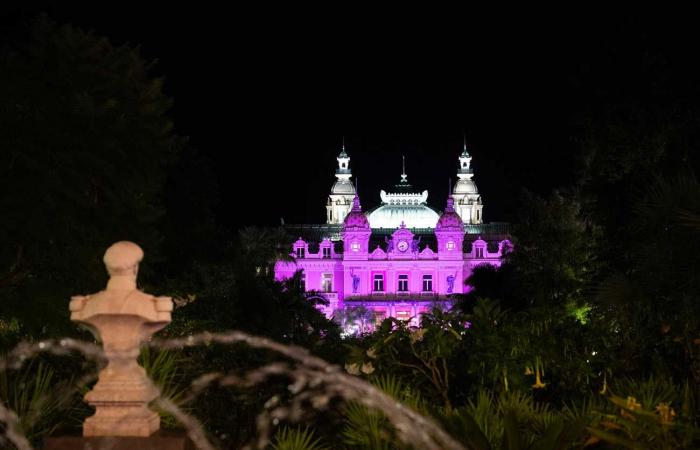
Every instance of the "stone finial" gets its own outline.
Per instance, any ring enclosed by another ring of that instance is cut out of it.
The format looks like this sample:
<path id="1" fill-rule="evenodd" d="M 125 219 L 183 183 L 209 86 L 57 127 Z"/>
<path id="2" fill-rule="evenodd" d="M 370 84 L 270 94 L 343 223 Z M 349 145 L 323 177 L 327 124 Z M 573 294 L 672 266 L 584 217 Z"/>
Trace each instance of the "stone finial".
<path id="1" fill-rule="evenodd" d="M 171 297 L 156 297 L 138 290 L 136 284 L 138 266 L 144 255 L 140 247 L 132 242 L 122 241 L 114 244 L 106 252 L 103 259 L 110 276 L 106 289 L 95 294 L 73 297 L 70 303 L 71 319 L 86 326 L 102 340 L 108 364 L 99 374 L 98 381 L 92 390 L 85 395 L 85 400 L 95 408 L 95 414 L 87 418 L 83 426 L 83 436 L 149 436 L 159 429 L 160 421 L 159 415 L 147 408 L 148 403 L 157 397 L 158 392 L 146 375 L 145 371 L 137 362 L 141 343 L 170 322 L 173 305 Z"/>
<path id="2" fill-rule="evenodd" d="M 360 202 L 359 195 L 356 194 L 353 199 L 353 203 L 352 210 L 354 212 L 361 212 L 361 207 Z"/>
<path id="3" fill-rule="evenodd" d="M 453 195 L 449 195 L 447 199 L 447 205 L 446 203 L 445 213 L 451 213 L 455 212 L 454 205 L 454 200 L 452 196 Z"/>

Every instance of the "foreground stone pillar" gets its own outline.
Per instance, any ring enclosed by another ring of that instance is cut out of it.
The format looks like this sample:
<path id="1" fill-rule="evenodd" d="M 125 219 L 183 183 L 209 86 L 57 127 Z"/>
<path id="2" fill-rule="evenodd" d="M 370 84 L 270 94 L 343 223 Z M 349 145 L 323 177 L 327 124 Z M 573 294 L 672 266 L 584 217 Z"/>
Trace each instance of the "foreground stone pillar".
<path id="1" fill-rule="evenodd" d="M 150 436 L 160 428 L 160 416 L 148 408 L 148 403 L 157 397 L 157 391 L 146 375 L 145 371 L 137 362 L 141 343 L 170 322 L 173 305 L 171 297 L 155 297 L 138 290 L 136 284 L 139 263 L 143 257 L 143 252 L 139 246 L 131 242 L 121 241 L 111 246 L 104 255 L 104 262 L 110 277 L 106 289 L 93 295 L 72 297 L 70 304 L 71 319 L 86 326 L 102 340 L 108 364 L 99 374 L 98 382 L 84 398 L 88 403 L 96 408 L 95 414 L 87 419 L 83 426 L 83 436 Z"/>

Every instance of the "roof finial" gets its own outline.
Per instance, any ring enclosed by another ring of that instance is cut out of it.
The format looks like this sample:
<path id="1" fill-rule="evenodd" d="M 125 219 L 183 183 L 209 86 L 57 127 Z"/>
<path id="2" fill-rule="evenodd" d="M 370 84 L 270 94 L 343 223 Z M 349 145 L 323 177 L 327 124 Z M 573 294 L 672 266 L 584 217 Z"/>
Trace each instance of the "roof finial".
<path id="1" fill-rule="evenodd" d="M 348 156 L 345 149 L 345 138 L 343 135 L 342 137 L 341 152 L 339 156 L 341 158 L 348 158 Z"/>
<path id="2" fill-rule="evenodd" d="M 359 196 L 356 193 L 353 199 L 353 205 L 352 210 L 353 212 L 357 212 L 361 211 L 361 208 Z"/>
<path id="3" fill-rule="evenodd" d="M 466 132 L 463 131 L 463 151 L 462 155 L 468 157 L 469 155 L 469 153 L 467 149 L 466 136 Z"/>
<path id="4" fill-rule="evenodd" d="M 402 155 L 402 167 L 401 182 L 403 183 L 407 182 L 407 175 L 405 169 L 405 157 L 406 156 Z"/>
<path id="5" fill-rule="evenodd" d="M 454 207 L 454 200 L 452 196 L 450 194 L 447 199 L 445 211 L 445 213 L 453 213 L 455 212 Z"/>

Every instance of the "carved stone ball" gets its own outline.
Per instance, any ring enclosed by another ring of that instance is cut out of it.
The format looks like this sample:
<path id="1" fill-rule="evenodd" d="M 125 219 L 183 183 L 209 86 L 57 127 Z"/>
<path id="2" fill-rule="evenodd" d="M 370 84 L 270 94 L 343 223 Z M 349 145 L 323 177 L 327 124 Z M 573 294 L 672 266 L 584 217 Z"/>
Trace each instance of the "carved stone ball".
<path id="1" fill-rule="evenodd" d="M 127 241 L 121 241 L 111 245 L 106 251 L 103 260 L 109 274 L 112 275 L 121 275 L 136 274 L 135 269 L 143 258 L 144 254 L 143 250 L 135 243 Z"/>

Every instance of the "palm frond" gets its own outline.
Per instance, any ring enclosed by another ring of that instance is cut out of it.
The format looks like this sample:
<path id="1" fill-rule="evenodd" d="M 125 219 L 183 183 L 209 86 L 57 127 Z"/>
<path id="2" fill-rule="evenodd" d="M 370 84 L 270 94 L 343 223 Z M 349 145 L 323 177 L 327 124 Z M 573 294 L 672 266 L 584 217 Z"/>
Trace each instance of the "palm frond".
<path id="1" fill-rule="evenodd" d="M 320 438 L 315 438 L 313 430 L 306 428 L 296 428 L 284 427 L 275 434 L 271 447 L 275 450 L 325 450 L 329 448 L 321 443 Z"/>

